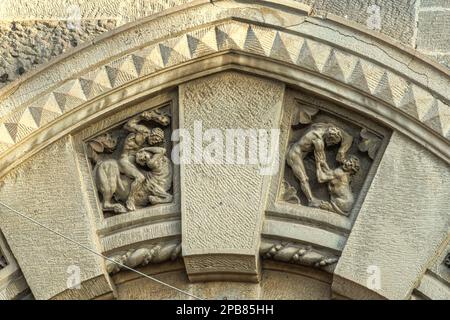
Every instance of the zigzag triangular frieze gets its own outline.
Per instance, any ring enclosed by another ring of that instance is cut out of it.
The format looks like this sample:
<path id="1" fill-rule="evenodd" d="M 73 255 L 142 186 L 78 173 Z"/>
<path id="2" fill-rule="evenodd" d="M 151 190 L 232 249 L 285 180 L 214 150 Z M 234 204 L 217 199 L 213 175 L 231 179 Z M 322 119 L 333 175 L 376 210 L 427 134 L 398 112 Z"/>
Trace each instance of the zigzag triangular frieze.
<path id="1" fill-rule="evenodd" d="M 358 59 L 352 72 L 349 77 L 347 81 L 348 84 L 354 87 L 366 92 L 370 92 L 368 84 L 361 63 L 360 59 Z"/>
<path id="2" fill-rule="evenodd" d="M 187 39 L 191 57 L 195 58 L 196 57 L 202 56 L 213 53 L 218 51 L 218 47 L 216 37 L 216 32 L 214 27 L 210 27 L 205 29 L 196 30 L 187 35 Z"/>
<path id="3" fill-rule="evenodd" d="M 321 43 L 316 41 L 308 40 L 308 44 L 312 57 L 314 57 L 315 64 L 315 68 L 319 71 L 322 71 L 325 64 L 328 59 L 332 49 L 330 46 Z"/>
<path id="4" fill-rule="evenodd" d="M 372 63 L 360 59 L 361 65 L 369 90 L 369 93 L 374 94 L 380 83 L 380 81 L 387 81 L 383 77 L 385 73 L 385 70 L 379 67 Z"/>
<path id="5" fill-rule="evenodd" d="M 414 94 L 413 85 L 410 84 L 405 92 L 403 96 L 400 100 L 397 105 L 398 108 L 407 114 L 418 120 L 419 118 L 418 112 L 417 110 L 416 99 Z"/>
<path id="6" fill-rule="evenodd" d="M 53 92 L 47 94 L 6 118 L 0 126 L 0 149 L 15 142 L 40 127 L 52 121 L 60 115 L 118 86 L 166 67 L 179 64 L 193 58 L 200 57 L 222 50 L 241 50 L 289 63 L 293 63 L 304 68 L 317 72 L 372 95 L 396 107 L 450 140 L 450 108 L 426 90 L 405 80 L 402 76 L 382 67 L 375 62 L 369 61 L 323 43 L 291 33 L 236 21 L 227 21 L 215 26 L 211 26 L 191 31 L 187 34 L 165 40 L 134 52 L 87 73 L 78 79 L 67 81 Z"/>
<path id="7" fill-rule="evenodd" d="M 39 128 L 40 116 L 41 115 L 33 114 L 29 108 L 25 108 L 20 117 L 18 123 L 26 127 L 30 128 L 35 129 Z"/>
<path id="8" fill-rule="evenodd" d="M 320 71 L 319 70 L 316 65 L 313 55 L 309 46 L 309 40 L 305 40 L 302 46 L 298 55 L 298 57 L 296 60 L 296 64 L 311 70 L 318 71 Z"/>
<path id="9" fill-rule="evenodd" d="M 244 50 L 244 45 L 247 37 L 247 33 L 248 25 L 237 23 L 225 23 L 215 27 L 217 43 L 219 50 L 235 49 L 236 50 Z"/>
<path id="10" fill-rule="evenodd" d="M 327 61 L 326 61 L 322 70 L 322 73 L 331 77 L 339 81 L 345 82 L 346 79 L 343 71 L 340 66 L 336 56 L 336 51 L 333 49 L 330 54 Z"/>
<path id="11" fill-rule="evenodd" d="M 131 55 L 126 56 L 118 59 L 110 63 L 105 67 L 109 80 L 113 87 L 116 87 L 133 80 L 137 78 L 139 75 Z"/>
<path id="12" fill-rule="evenodd" d="M 151 49 L 147 48 L 138 51 L 132 54 L 132 58 L 135 63 L 136 67 L 136 71 L 138 72 L 139 76 L 144 76 L 152 73 L 162 68 L 161 67 L 161 66 L 156 64 L 150 59 Z M 162 61 L 160 64 L 162 65 Z"/>
<path id="13" fill-rule="evenodd" d="M 444 133 L 443 127 L 441 123 L 441 116 L 442 110 L 441 112 L 442 107 L 440 103 L 441 102 L 436 99 L 434 99 L 433 104 L 432 102 L 431 106 L 426 113 L 422 115 L 421 120 L 424 124 L 443 135 Z"/>
<path id="14" fill-rule="evenodd" d="M 391 104 L 394 104 L 393 96 L 391 90 L 391 84 L 390 86 L 388 75 L 386 70 L 378 82 L 378 84 L 374 90 L 373 95 Z"/>
<path id="15" fill-rule="evenodd" d="M 7 146 L 9 146 L 15 143 L 14 139 L 11 135 L 5 124 L 0 124 L 0 145 Z"/>
<path id="16" fill-rule="evenodd" d="M 280 32 L 276 32 L 269 54 L 270 57 L 279 60 L 290 63 L 293 63 L 293 60 L 291 59 L 291 55 L 288 50 L 285 44 L 285 41 L 280 34 Z"/>
<path id="17" fill-rule="evenodd" d="M 52 113 L 54 113 L 58 115 L 62 114 L 63 111 L 58 103 L 54 94 L 50 93 L 37 101 L 36 106 L 41 107 L 42 109 Z"/>
<path id="18" fill-rule="evenodd" d="M 245 51 L 264 56 L 266 56 L 266 54 L 258 38 L 255 33 L 254 28 L 253 26 L 249 26 L 247 30 L 247 33 L 244 44 L 244 48 L 243 48 Z"/>
<path id="19" fill-rule="evenodd" d="M 112 85 L 105 67 L 101 67 L 97 69 L 90 72 L 84 76 L 80 77 L 80 83 L 82 88 L 85 95 L 88 99 L 95 97 L 104 92 L 112 88 Z"/>

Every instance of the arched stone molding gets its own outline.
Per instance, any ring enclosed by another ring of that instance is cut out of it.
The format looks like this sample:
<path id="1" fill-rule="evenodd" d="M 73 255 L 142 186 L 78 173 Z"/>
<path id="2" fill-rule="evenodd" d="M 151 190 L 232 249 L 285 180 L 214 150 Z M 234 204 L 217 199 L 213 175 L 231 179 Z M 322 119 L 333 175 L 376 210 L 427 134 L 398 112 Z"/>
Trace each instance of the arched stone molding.
<path id="1" fill-rule="evenodd" d="M 294 89 L 319 96 L 338 105 L 376 120 L 394 131 L 394 144 L 390 142 L 391 161 L 396 161 L 395 150 L 403 142 L 415 150 L 419 162 L 421 152 L 431 151 L 426 160 L 443 170 L 448 170 L 450 129 L 450 100 L 448 71 L 416 54 L 368 31 L 356 27 L 331 15 L 325 18 L 308 16 L 308 8 L 290 1 L 263 1 L 259 4 L 250 4 L 245 1 L 216 1 L 212 3 L 203 0 L 170 9 L 146 19 L 122 27 L 82 46 L 0 91 L 0 175 L 4 177 L 15 167 L 46 148 L 55 148 L 54 143 L 63 138 L 76 150 L 76 143 L 71 136 L 126 107 L 149 99 L 189 81 L 225 71 L 238 71 L 285 84 Z M 351 278 L 352 250 L 346 257 L 345 247 L 348 236 L 351 246 L 357 246 L 372 217 L 367 212 L 368 218 L 345 222 L 348 234 L 333 235 L 328 244 L 320 243 L 325 228 L 317 228 L 309 241 L 339 253 L 345 250 L 337 267 L 339 283 L 333 286 L 337 294 L 347 295 L 352 298 L 362 297 L 367 293 L 377 295 L 366 287 L 362 269 L 358 271 L 361 278 Z M 448 227 L 448 215 L 441 213 L 449 203 L 443 200 L 441 210 L 436 216 L 447 220 L 437 232 L 427 253 L 412 269 L 422 269 L 433 256 L 434 248 Z M 407 298 L 421 274 L 412 272 L 404 287 L 397 292 L 378 290 L 381 295 L 390 298 Z M 294 239 L 286 232 L 293 229 L 281 228 L 281 233 L 275 235 L 268 226 L 269 218 L 262 227 L 264 236 Z M 94 239 L 88 239 L 90 244 L 101 251 L 112 253 L 119 245 L 113 245 L 107 251 Z M 367 292 L 351 296 L 346 289 L 354 283 Z M 62 152 L 66 162 L 81 160 L 61 149 L 53 150 L 57 156 Z M 82 228 L 88 238 L 93 237 L 90 227 L 99 228 L 90 220 Z M 99 262 L 91 276 L 107 276 Z M 177 225 L 165 237 L 179 237 L 182 232 Z M 94 214 L 88 210 L 79 217 L 92 219 Z M 390 171 L 390 164 L 384 157 L 380 165 Z M 368 200 L 377 201 L 377 193 L 368 193 Z M 76 188 L 84 190 L 83 182 L 78 181 Z M 101 286 L 107 286 L 108 280 L 101 280 Z M 78 167 L 73 171 L 67 172 L 72 178 Z M 311 230 L 311 226 L 301 226 L 305 230 Z M 399 159 L 405 159 L 406 149 Z M 382 178 L 375 177 L 374 184 Z M 83 199 L 86 206 L 90 199 Z M 411 167 L 411 173 L 419 169 Z M 351 229 L 355 223 L 356 231 Z"/>

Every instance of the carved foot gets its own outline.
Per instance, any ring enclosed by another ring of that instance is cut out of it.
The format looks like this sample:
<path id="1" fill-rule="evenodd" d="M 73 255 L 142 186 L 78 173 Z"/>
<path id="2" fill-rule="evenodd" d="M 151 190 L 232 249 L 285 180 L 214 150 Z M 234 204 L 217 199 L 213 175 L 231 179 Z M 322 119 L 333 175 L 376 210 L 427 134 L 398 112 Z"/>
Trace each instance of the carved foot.
<path id="1" fill-rule="evenodd" d="M 323 201 L 318 199 L 317 199 L 314 198 L 309 201 L 308 206 L 318 208 L 320 207 Z"/>
<path id="2" fill-rule="evenodd" d="M 134 201 L 130 200 L 127 200 L 126 202 L 126 206 L 129 211 L 135 211 L 136 209 Z"/>
<path id="3" fill-rule="evenodd" d="M 174 198 L 170 195 L 169 195 L 165 197 L 151 196 L 148 197 L 150 204 L 154 205 L 155 204 L 159 204 L 168 203 L 172 202 L 172 198 Z"/>
<path id="4" fill-rule="evenodd" d="M 107 211 L 111 211 L 117 214 L 122 213 L 123 213 L 127 212 L 126 208 L 122 205 L 117 203 L 115 204 L 105 204 L 104 206 L 104 210 Z"/>

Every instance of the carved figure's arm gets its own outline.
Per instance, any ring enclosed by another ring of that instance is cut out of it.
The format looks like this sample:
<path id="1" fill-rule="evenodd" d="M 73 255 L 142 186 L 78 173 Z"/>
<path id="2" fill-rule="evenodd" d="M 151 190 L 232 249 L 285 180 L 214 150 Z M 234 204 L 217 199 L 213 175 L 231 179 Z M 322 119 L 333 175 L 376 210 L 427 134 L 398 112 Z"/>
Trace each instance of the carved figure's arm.
<path id="1" fill-rule="evenodd" d="M 316 172 L 318 181 L 320 183 L 325 183 L 335 178 L 335 175 L 333 170 L 326 168 L 325 169 L 326 164 L 327 163 L 323 162 L 319 164 L 318 164 Z"/>
<path id="2" fill-rule="evenodd" d="M 347 157 L 347 153 L 351 146 L 353 141 L 353 137 L 342 129 L 340 129 L 342 136 L 342 140 L 340 146 L 340 147 L 337 153 L 336 160 L 340 163 L 342 163 Z"/>
<path id="3" fill-rule="evenodd" d="M 323 162 L 328 170 L 328 166 L 326 162 L 325 147 L 323 140 L 321 138 L 317 138 L 312 141 L 312 142 L 314 146 L 314 154 L 316 163 L 316 167 L 319 167 Z"/>
<path id="4" fill-rule="evenodd" d="M 150 130 L 149 129 L 149 128 L 144 125 L 138 123 L 144 118 L 140 115 L 137 115 L 131 119 L 124 125 L 124 129 L 130 132 L 137 133 L 142 133 Z"/>
<path id="5" fill-rule="evenodd" d="M 166 153 L 166 149 L 162 147 L 146 147 L 139 150 L 140 151 L 148 151 L 155 154 L 159 153 L 160 154 L 164 154 Z"/>

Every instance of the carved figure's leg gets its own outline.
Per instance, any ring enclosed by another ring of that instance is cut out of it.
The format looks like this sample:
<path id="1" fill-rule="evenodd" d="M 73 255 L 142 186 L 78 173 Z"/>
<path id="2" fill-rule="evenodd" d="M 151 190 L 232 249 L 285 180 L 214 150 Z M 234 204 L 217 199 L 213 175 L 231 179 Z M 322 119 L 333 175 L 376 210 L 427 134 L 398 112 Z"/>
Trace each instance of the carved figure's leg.
<path id="1" fill-rule="evenodd" d="M 116 191 L 118 180 L 120 179 L 120 175 L 117 164 L 105 162 L 98 167 L 96 171 L 96 183 L 99 190 L 102 195 L 103 201 L 102 206 L 105 211 L 112 211 L 116 213 L 122 213 L 126 212 L 125 207 L 118 203 L 113 203 L 112 199 Z"/>
<path id="2" fill-rule="evenodd" d="M 133 180 L 130 187 L 130 192 L 127 199 L 126 204 L 128 210 L 133 211 L 135 210 L 135 201 L 136 193 L 139 187 L 145 181 L 145 176 L 128 160 L 123 158 L 119 160 L 121 172 L 129 177 Z"/>
<path id="3" fill-rule="evenodd" d="M 308 201 L 308 205 L 314 207 L 319 207 L 322 202 L 314 197 L 310 188 L 308 175 L 307 176 L 303 161 L 303 156 L 302 154 L 291 149 L 288 154 L 287 161 L 293 172 L 296 178 L 299 180 L 302 191 L 306 197 Z"/>
<path id="4" fill-rule="evenodd" d="M 155 204 L 169 203 L 173 201 L 173 196 L 164 189 L 161 185 L 161 181 L 155 180 L 157 179 L 153 179 L 149 181 L 147 181 L 147 185 L 151 191 L 150 190 L 150 194 L 148 197 L 150 204 L 154 205 Z"/>

